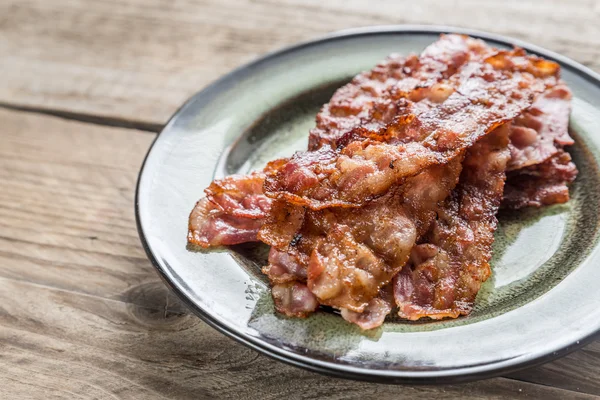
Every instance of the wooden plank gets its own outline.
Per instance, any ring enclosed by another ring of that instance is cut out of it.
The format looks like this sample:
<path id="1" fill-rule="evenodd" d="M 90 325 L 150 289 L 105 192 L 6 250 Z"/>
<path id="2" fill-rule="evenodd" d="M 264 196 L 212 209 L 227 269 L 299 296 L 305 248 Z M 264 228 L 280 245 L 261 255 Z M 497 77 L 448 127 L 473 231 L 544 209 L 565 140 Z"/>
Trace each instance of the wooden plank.
<path id="1" fill-rule="evenodd" d="M 462 385 L 432 386 L 388 386 L 334 379 L 281 364 L 244 347 L 221 335 L 193 316 L 177 314 L 165 314 L 162 309 L 158 310 L 0 278 L 0 358 L 2 365 L 2 381 L 0 397 L 8 399 L 66 398 L 105 399 L 212 398 L 235 399 L 257 398 L 266 399 L 294 398 L 316 399 L 326 397 L 330 399 L 395 398 L 419 399 L 443 397 L 447 399 L 496 399 L 522 397 L 537 399 L 590 399 L 598 397 L 545 386 L 499 378 Z"/>
<path id="2" fill-rule="evenodd" d="M 508 375 L 508 377 L 529 382 L 533 382 L 550 386 L 581 392 L 600 395 L 600 341 L 595 341 L 582 349 L 555 361 L 536 368 L 531 368 Z"/>
<path id="3" fill-rule="evenodd" d="M 132 125 L 157 130 L 187 97 L 229 70 L 269 51 L 336 30 L 364 25 L 413 23 L 456 25 L 506 34 L 530 41 L 562 53 L 600 71 L 600 3 L 594 0 L 501 0 L 446 2 L 431 0 L 383 0 L 374 5 L 360 0 L 235 0 L 97 0 L 5 0 L 0 3 L 0 75 L 4 78 L 0 90 L 0 104 L 58 112 L 118 124 Z"/>
<path id="4" fill-rule="evenodd" d="M 3 123 L 0 141 L 0 276 L 12 278 L 108 298 L 137 302 L 145 297 L 166 296 L 167 292 L 146 257 L 138 238 L 133 211 L 134 191 L 138 171 L 147 150 L 155 135 L 150 133 L 105 127 L 27 113 L 0 110 L 0 119 Z"/>

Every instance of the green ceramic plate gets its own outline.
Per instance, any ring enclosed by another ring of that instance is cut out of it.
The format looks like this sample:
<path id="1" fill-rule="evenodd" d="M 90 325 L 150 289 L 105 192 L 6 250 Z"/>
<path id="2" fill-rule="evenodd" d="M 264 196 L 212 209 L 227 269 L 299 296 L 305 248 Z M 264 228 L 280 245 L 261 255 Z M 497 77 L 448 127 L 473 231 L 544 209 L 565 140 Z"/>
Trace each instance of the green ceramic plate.
<path id="1" fill-rule="evenodd" d="M 442 27 L 398 26 L 346 31 L 271 54 L 227 75 L 190 99 L 176 114 L 153 144 L 140 174 L 136 204 L 139 232 L 151 261 L 173 290 L 205 321 L 236 340 L 283 361 L 322 372 L 345 377 L 391 382 L 456 381 L 487 377 L 553 359 L 583 344 L 600 330 L 600 252 L 598 248 L 600 177 L 598 169 L 600 142 L 600 76 L 562 56 L 522 42 L 485 33 Z M 187 217 L 194 204 L 213 178 L 261 167 L 265 162 L 306 148 L 308 132 L 321 105 L 327 101 L 336 88 L 391 53 L 419 52 L 442 32 L 461 32 L 485 39 L 494 46 L 505 47 L 515 44 L 562 64 L 563 76 L 575 94 L 571 125 L 577 144 L 569 149 L 581 173 L 572 187 L 572 201 L 564 205 L 501 214 L 494 250 L 493 273 L 480 292 L 472 315 L 454 320 L 412 323 L 391 319 L 378 329 L 364 333 L 335 314 L 322 311 L 307 319 L 289 319 L 275 314 L 266 281 L 259 269 L 265 264 L 267 247 L 256 243 L 216 252 L 195 252 L 186 248 Z"/>

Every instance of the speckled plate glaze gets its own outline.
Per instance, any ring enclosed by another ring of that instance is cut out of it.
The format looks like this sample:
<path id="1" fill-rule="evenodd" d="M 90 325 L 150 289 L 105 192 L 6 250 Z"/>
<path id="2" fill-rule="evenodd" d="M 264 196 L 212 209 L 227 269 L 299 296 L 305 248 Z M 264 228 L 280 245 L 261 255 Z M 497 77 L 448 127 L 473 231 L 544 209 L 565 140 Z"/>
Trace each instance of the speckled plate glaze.
<path id="1" fill-rule="evenodd" d="M 598 244 L 600 181 L 600 76 L 569 59 L 527 43 L 481 32 L 443 27 L 401 26 L 349 30 L 272 53 L 227 75 L 191 98 L 173 117 L 150 149 L 139 177 L 136 204 L 139 233 L 148 255 L 163 278 L 195 313 L 218 330 L 255 349 L 288 363 L 341 377 L 388 382 L 455 382 L 493 376 L 556 358 L 586 343 L 600 328 L 600 251 Z M 562 64 L 563 76 L 575 94 L 571 125 L 577 144 L 569 149 L 581 173 L 572 187 L 572 200 L 565 205 L 500 214 L 500 226 L 496 236 L 492 277 L 484 284 L 472 315 L 454 320 L 412 323 L 391 318 L 381 328 L 365 333 L 331 312 L 321 311 L 307 319 L 289 319 L 275 314 L 266 279 L 260 274 L 260 266 L 265 264 L 267 248 L 257 243 L 217 251 L 199 252 L 186 247 L 187 215 L 212 179 L 261 167 L 267 161 L 306 148 L 308 132 L 321 105 L 327 101 L 336 88 L 391 53 L 419 52 L 442 32 L 464 33 L 487 40 L 490 44 L 501 47 L 516 45 Z"/>

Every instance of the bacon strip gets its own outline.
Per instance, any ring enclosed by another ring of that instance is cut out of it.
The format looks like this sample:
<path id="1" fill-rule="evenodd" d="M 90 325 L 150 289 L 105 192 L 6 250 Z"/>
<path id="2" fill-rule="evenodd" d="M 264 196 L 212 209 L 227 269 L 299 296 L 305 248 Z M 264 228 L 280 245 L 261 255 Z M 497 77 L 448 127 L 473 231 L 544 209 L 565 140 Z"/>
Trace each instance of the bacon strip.
<path id="1" fill-rule="evenodd" d="M 503 207 L 513 209 L 517 209 L 530 206 L 539 207 L 544 205 L 548 205 L 566 203 L 569 199 L 569 189 L 567 185 L 574 181 L 578 172 L 576 166 L 571 160 L 570 154 L 561 149 L 557 154 L 540 164 L 510 172 L 507 181 L 504 193 Z"/>
<path id="2" fill-rule="evenodd" d="M 496 214 L 501 201 L 504 186 L 506 165 L 510 157 L 508 147 L 508 126 L 503 126 L 474 145 L 469 151 L 465 159 L 459 184 L 445 204 L 438 212 L 438 217 L 424 243 L 415 247 L 411 256 L 411 263 L 398 274 L 394 283 L 394 293 L 400 316 L 407 319 L 415 320 L 425 317 L 436 319 L 448 317 L 455 318 L 462 314 L 468 314 L 481 285 L 490 275 L 491 248 L 497 223 Z"/>
<path id="3" fill-rule="evenodd" d="M 446 163 L 498 126 L 513 119 L 532 104 L 533 97 L 556 84 L 559 67 L 554 63 L 527 56 L 520 49 L 509 52 L 501 52 L 482 61 L 471 61 L 446 82 L 456 90 L 438 106 L 418 115 L 413 113 L 396 117 L 384 132 L 371 132 L 375 136 L 388 135 L 391 129 L 395 135 L 414 138 L 418 141 L 398 145 L 376 142 L 369 140 L 352 142 L 339 153 L 325 150 L 327 162 L 312 164 L 306 160 L 313 160 L 313 153 L 297 153 L 277 174 L 265 179 L 265 192 L 269 197 L 282 199 L 317 210 L 330 207 L 356 207 L 385 192 L 392 186 L 432 165 Z"/>
<path id="4" fill-rule="evenodd" d="M 337 90 L 328 104 L 324 105 L 316 118 L 317 126 L 309 132 L 309 150 L 313 151 L 326 145 L 334 149 L 338 147 L 340 139 L 347 133 L 360 127 L 367 127 L 373 131 L 385 127 L 398 113 L 397 100 L 418 88 L 420 93 L 455 74 L 460 67 L 470 60 L 481 59 L 494 51 L 482 41 L 461 35 L 449 34 L 451 35 L 441 35 L 440 39 L 426 48 L 419 57 L 412 55 L 405 58 L 393 55 L 370 71 L 364 72 L 355 77 L 350 83 Z M 441 94 L 443 87 L 432 90 L 433 96 Z"/>
<path id="5" fill-rule="evenodd" d="M 263 223 L 262 219 L 243 218 L 232 216 L 224 212 L 206 198 L 203 198 L 197 202 L 189 217 L 188 242 L 205 248 L 243 243 L 256 241 L 258 232 Z"/>
<path id="6" fill-rule="evenodd" d="M 257 241 L 257 234 L 270 212 L 272 200 L 263 194 L 263 185 L 266 177 L 273 174 L 285 164 L 286 160 L 280 159 L 268 163 L 264 170 L 259 172 L 253 172 L 247 175 L 232 175 L 212 182 L 205 192 L 207 196 L 197 202 L 189 217 L 188 234 L 188 242 L 205 248 Z"/>
<path id="7" fill-rule="evenodd" d="M 248 175 L 233 175 L 217 180 L 213 181 L 205 191 L 208 200 L 223 212 L 234 217 L 253 219 L 262 219 L 268 216 L 272 200 L 265 196 L 262 189 L 265 177 L 264 172 L 254 172 Z"/>
<path id="8" fill-rule="evenodd" d="M 539 96 L 531 108 L 515 119 L 510 135 L 510 142 L 511 159 L 508 165 L 508 172 L 507 183 L 504 196 L 503 207 L 515 209 L 531 206 L 540 206 L 567 202 L 569 198 L 569 192 L 568 185 L 575 179 L 578 172 L 569 155 L 563 148 L 574 143 L 568 132 L 568 126 L 572 95 L 570 90 L 564 85 L 560 84 Z"/>
<path id="9" fill-rule="evenodd" d="M 510 146 L 511 158 L 507 167 L 508 171 L 515 170 L 542 163 L 559 152 L 563 147 L 574 143 L 568 132 L 568 127 L 572 94 L 569 88 L 563 84 L 559 84 L 538 96 L 532 106 L 514 120 L 510 134 Z"/>
<path id="10" fill-rule="evenodd" d="M 435 217 L 438 203 L 444 200 L 455 186 L 461 171 L 461 160 L 457 159 L 448 165 L 431 167 L 409 180 L 396 191 L 371 202 L 361 209 L 334 209 L 315 211 L 275 200 L 270 216 L 259 232 L 259 239 L 277 249 L 270 254 L 268 266 L 264 270 L 275 284 L 283 274 L 277 272 L 274 277 L 273 271 L 282 271 L 281 253 L 288 254 L 293 263 L 286 260 L 286 265 L 293 264 L 293 268 L 285 268 L 286 272 L 293 269 L 295 279 L 306 276 L 307 285 L 322 304 L 359 313 L 363 312 L 380 291 L 405 264 L 413 247 L 420 236 L 425 233 Z"/>

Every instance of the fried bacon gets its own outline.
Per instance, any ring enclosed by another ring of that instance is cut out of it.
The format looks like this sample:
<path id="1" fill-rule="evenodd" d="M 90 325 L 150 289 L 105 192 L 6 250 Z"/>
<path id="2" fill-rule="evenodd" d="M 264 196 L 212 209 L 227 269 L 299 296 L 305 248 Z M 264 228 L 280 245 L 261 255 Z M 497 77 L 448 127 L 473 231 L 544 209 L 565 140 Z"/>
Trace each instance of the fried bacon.
<path id="1" fill-rule="evenodd" d="M 289 251 L 287 252 L 278 250 L 274 247 L 271 247 L 268 258 L 268 265 L 262 268 L 262 272 L 267 275 L 271 283 L 274 284 L 296 281 L 306 281 L 307 276 L 306 269 L 306 262 L 302 262 L 299 258 L 298 253 Z"/>
<path id="2" fill-rule="evenodd" d="M 323 107 L 317 116 L 315 128 L 310 131 L 309 142 L 309 150 L 313 151 L 327 144 L 333 149 L 337 148 L 339 139 L 354 129 L 367 126 L 372 132 L 384 127 L 398 114 L 399 105 L 397 101 L 409 93 L 424 93 L 425 89 L 435 87 L 431 92 L 432 97 L 444 96 L 444 87 L 436 84 L 442 80 L 447 79 L 469 60 L 480 59 L 493 53 L 493 49 L 486 45 L 483 41 L 460 35 L 442 35 L 439 40 L 426 48 L 419 57 L 412 55 L 405 58 L 393 55 L 370 71 L 359 74 L 348 84 L 337 90 L 328 104 Z"/>
<path id="3" fill-rule="evenodd" d="M 280 201 L 275 201 L 270 216 L 259 232 L 259 239 L 278 250 L 270 252 L 269 264 L 264 270 L 273 282 L 280 282 L 279 273 L 274 275 L 272 271 L 281 271 L 280 252 L 291 255 L 293 262 L 286 260 L 286 265 L 294 264 L 292 268 L 288 267 L 284 270 L 303 271 L 292 275 L 294 280 L 306 276 L 308 287 L 318 298 L 320 303 L 361 313 L 369 303 L 405 264 L 416 241 L 428 228 L 435 217 L 438 203 L 446 198 L 457 182 L 461 169 L 460 159 L 443 166 L 434 166 L 408 180 L 405 185 L 368 204 L 360 210 L 339 208 L 327 210 L 315 211 Z"/>
<path id="4" fill-rule="evenodd" d="M 387 285 L 380 290 L 379 295 L 371 300 L 367 305 L 362 312 L 357 312 L 342 308 L 341 315 L 346 321 L 356 324 L 362 329 L 366 330 L 376 328 L 383 324 L 386 317 L 393 309 L 393 290 L 391 285 Z"/>
<path id="5" fill-rule="evenodd" d="M 432 165 L 447 163 L 495 128 L 513 119 L 530 106 L 534 97 L 557 83 L 558 68 L 556 64 L 526 56 L 522 50 L 500 51 L 482 61 L 471 61 L 462 66 L 459 71 L 443 84 L 453 89 L 450 95 L 440 103 L 419 114 L 414 112 L 422 108 L 403 97 L 403 114 L 397 115 L 392 122 L 383 129 L 368 135 L 376 136 L 409 138 L 414 141 L 399 144 L 376 142 L 371 139 L 352 142 L 338 152 L 325 147 L 321 149 L 319 162 L 314 163 L 315 158 L 312 152 L 296 153 L 280 171 L 265 180 L 265 192 L 269 197 L 278 198 L 316 210 L 331 207 L 357 207 L 384 193 L 394 184 L 400 184 L 407 178 Z"/>
<path id="6" fill-rule="evenodd" d="M 504 196 L 503 207 L 515 209 L 531 206 L 540 206 L 567 202 L 569 198 L 569 190 L 567 185 L 573 181 L 577 174 L 577 168 L 571 160 L 570 155 L 564 151 L 564 146 L 572 145 L 574 141 L 569 135 L 568 126 L 572 93 L 563 83 L 543 93 L 537 98 L 532 107 L 514 120 L 510 135 L 510 144 L 511 158 L 507 168 L 508 172 L 507 183 Z"/>
<path id="7" fill-rule="evenodd" d="M 257 241 L 257 234 L 265 219 L 270 214 L 272 200 L 263 194 L 263 186 L 266 176 L 273 174 L 285 164 L 286 160 L 280 159 L 268 163 L 264 170 L 246 175 L 233 175 L 212 182 L 205 192 L 207 196 L 197 202 L 189 217 L 188 236 L 188 242 L 205 248 Z"/>
<path id="8" fill-rule="evenodd" d="M 510 172 L 507 180 L 507 184 L 504 193 L 503 207 L 513 209 L 517 209 L 530 206 L 540 207 L 546 205 L 565 203 L 569 200 L 569 190 L 567 185 L 574 181 L 577 175 L 578 171 L 569 154 L 563 150 L 561 150 L 543 163 L 518 170 Z"/>
<path id="9" fill-rule="evenodd" d="M 262 219 L 243 218 L 232 216 L 221 210 L 214 204 L 210 202 L 206 197 L 197 202 L 189 217 L 188 242 L 205 248 L 243 243 L 256 241 L 258 232 L 263 223 Z"/>
<path id="10" fill-rule="evenodd" d="M 276 309 L 280 312 L 290 317 L 305 317 L 316 310 L 319 304 L 313 293 L 309 290 L 305 284 L 295 281 L 281 284 L 275 284 L 272 288 L 272 295 Z"/>
<path id="11" fill-rule="evenodd" d="M 567 130 L 572 93 L 559 78 L 559 65 L 516 49 L 509 51 L 491 48 L 482 41 L 459 35 L 443 35 L 418 56 L 392 56 L 338 90 L 318 114 L 316 127 L 310 131 L 309 150 L 269 164 L 264 170 L 243 176 L 236 175 L 213 182 L 190 215 L 188 242 L 208 247 L 259 240 L 271 246 L 267 264 L 262 270 L 271 283 L 275 308 L 289 317 L 307 317 L 322 304 L 339 309 L 343 318 L 365 330 L 380 326 L 395 306 L 400 317 L 410 320 L 452 318 L 469 314 L 481 285 L 490 275 L 491 250 L 497 223 L 496 214 L 499 207 L 517 208 L 567 202 L 569 185 L 578 172 L 564 146 L 574 144 Z"/>
<path id="12" fill-rule="evenodd" d="M 511 158 L 507 167 L 508 171 L 515 170 L 542 163 L 559 152 L 563 147 L 574 143 L 568 132 L 568 127 L 572 93 L 566 85 L 560 84 L 539 95 L 532 106 L 514 119 L 510 135 L 510 146 Z"/>
<path id="13" fill-rule="evenodd" d="M 400 316 L 407 319 L 414 320 L 426 317 L 437 319 L 448 317 L 454 318 L 470 312 L 477 293 L 481 285 L 489 276 L 491 272 L 489 264 L 492 244 L 497 223 L 496 214 L 502 198 L 505 178 L 505 170 L 510 157 L 508 147 L 508 126 L 503 126 L 478 142 L 469 150 L 464 162 L 459 184 L 438 212 L 438 217 L 424 241 L 413 249 L 410 263 L 396 276 L 394 284 L 394 293 Z"/>

